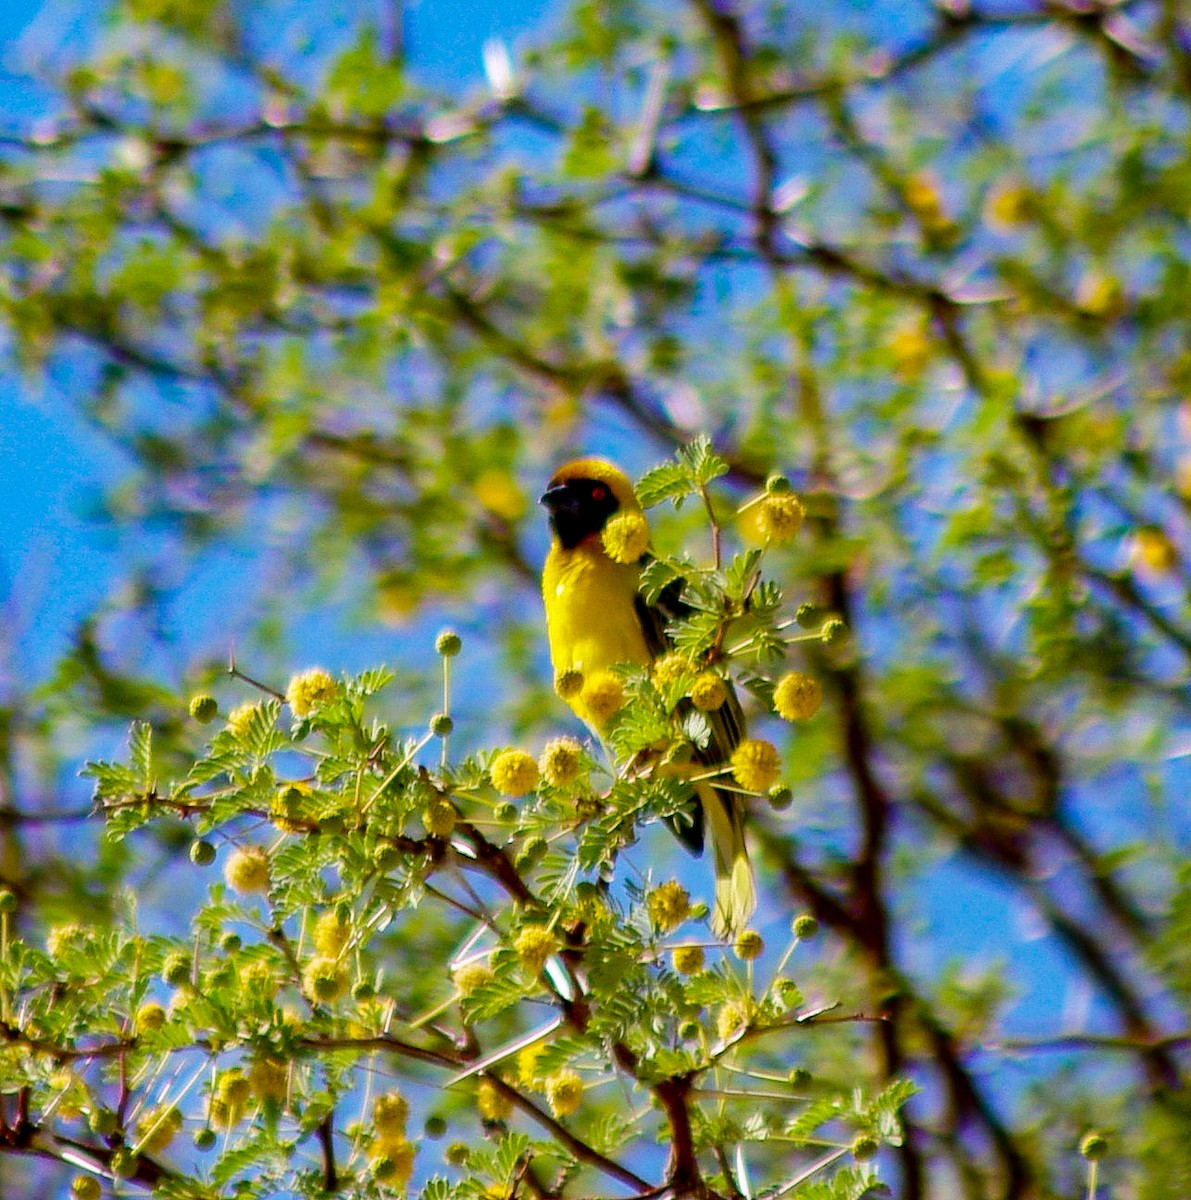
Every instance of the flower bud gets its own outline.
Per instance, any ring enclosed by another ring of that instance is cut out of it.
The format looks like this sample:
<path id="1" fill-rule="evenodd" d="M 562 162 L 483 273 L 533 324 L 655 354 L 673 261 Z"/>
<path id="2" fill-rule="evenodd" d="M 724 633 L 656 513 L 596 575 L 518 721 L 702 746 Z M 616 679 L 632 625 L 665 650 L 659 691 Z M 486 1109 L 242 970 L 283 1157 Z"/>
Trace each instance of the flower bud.
<path id="1" fill-rule="evenodd" d="M 204 725 L 209 723 L 218 715 L 218 702 L 213 696 L 204 693 L 196 695 L 189 700 L 188 711 L 190 716 L 199 723 Z"/>
<path id="2" fill-rule="evenodd" d="M 435 644 L 436 651 L 442 658 L 451 658 L 456 656 L 460 653 L 462 646 L 461 638 L 454 630 L 444 629 L 438 634 Z"/>

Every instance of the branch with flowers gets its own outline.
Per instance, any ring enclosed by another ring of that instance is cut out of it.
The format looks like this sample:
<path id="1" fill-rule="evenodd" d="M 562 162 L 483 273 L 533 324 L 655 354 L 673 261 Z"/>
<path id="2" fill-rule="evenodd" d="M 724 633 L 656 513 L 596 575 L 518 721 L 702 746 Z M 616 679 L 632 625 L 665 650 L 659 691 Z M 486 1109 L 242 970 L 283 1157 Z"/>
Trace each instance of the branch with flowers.
<path id="1" fill-rule="evenodd" d="M 700 498 L 712 532 L 713 562 L 656 556 L 643 572 L 646 594 L 681 580 L 689 613 L 670 630 L 675 649 L 651 669 L 625 667 L 579 683 L 590 707 L 607 715 L 602 744 L 555 736 L 536 755 L 516 746 L 453 754 L 450 671 L 463 642 L 449 630 L 438 637 L 444 706 L 405 738 L 376 714 L 390 675 L 380 668 L 346 680 L 313 668 L 233 709 L 179 778 L 160 779 L 149 726 L 133 726 L 127 761 L 89 764 L 109 838 L 126 839 L 151 822 L 183 821 L 189 829 L 193 911 L 185 934 L 141 933 L 132 918 L 115 934 L 62 925 L 40 946 L 4 939 L 0 1025 L 13 1110 L 2 1115 L 0 1151 L 51 1155 L 79 1166 L 78 1197 L 136 1184 L 172 1195 L 269 1194 L 369 1196 L 405 1192 L 417 1176 L 427 1197 L 579 1195 L 610 1186 L 625 1195 L 860 1195 L 874 1186 L 880 1147 L 900 1142 L 899 1109 L 914 1089 L 903 1080 L 866 1095 L 847 1071 L 819 1078 L 806 1069 L 803 1040 L 881 1017 L 849 1009 L 846 994 L 811 1006 L 801 955 L 818 930 L 813 917 L 794 916 L 786 946 L 774 956 L 757 929 L 740 930 L 728 945 L 708 930 L 707 904 L 633 852 L 650 825 L 683 809 L 699 776 L 659 769 L 703 736 L 701 722 L 739 683 L 770 720 L 809 721 L 822 701 L 818 681 L 801 671 L 772 672 L 798 640 L 840 638 L 839 621 L 792 633 L 779 587 L 762 577 L 766 550 L 797 533 L 803 507 L 782 479 L 742 509 L 763 542 L 721 561 L 726 529 L 709 486 L 725 466 L 702 441 L 641 481 L 646 504 Z M 755 736 L 706 776 L 779 809 L 790 802 L 776 745 Z M 640 557 L 639 530 L 613 528 L 611 550 Z M 218 720 L 219 702 L 201 694 L 188 707 L 198 726 Z M 223 878 L 200 891 L 197 882 L 213 866 Z"/>

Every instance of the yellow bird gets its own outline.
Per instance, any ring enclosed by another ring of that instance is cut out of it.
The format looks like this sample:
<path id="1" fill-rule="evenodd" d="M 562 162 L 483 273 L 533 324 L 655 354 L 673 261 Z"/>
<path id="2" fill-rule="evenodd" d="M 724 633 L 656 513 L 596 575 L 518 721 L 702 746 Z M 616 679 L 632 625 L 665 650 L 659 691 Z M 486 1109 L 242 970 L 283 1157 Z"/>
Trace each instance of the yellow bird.
<path id="1" fill-rule="evenodd" d="M 609 519 L 619 514 L 644 514 L 629 479 L 615 466 L 598 458 L 584 458 L 567 463 L 554 474 L 540 502 L 547 508 L 553 537 L 541 580 L 554 673 L 576 672 L 585 677 L 624 662 L 646 665 L 671 648 L 665 629 L 667 622 L 682 614 L 681 581 L 668 587 L 657 605 L 647 605 L 638 590 L 639 564 L 614 562 L 605 551 L 601 537 Z M 676 835 L 695 854 L 702 853 L 705 824 L 713 850 L 716 887 L 713 927 L 723 937 L 742 930 L 755 909 L 755 888 L 743 833 L 743 800 L 739 795 L 703 781 L 697 785 L 695 810 L 670 824 Z M 721 708 L 708 714 L 712 732 L 708 745 L 694 751 L 697 762 L 714 767 L 726 762 L 743 735 L 742 713 L 734 693 Z M 580 694 L 566 701 L 598 737 L 601 723 L 587 708 Z"/>

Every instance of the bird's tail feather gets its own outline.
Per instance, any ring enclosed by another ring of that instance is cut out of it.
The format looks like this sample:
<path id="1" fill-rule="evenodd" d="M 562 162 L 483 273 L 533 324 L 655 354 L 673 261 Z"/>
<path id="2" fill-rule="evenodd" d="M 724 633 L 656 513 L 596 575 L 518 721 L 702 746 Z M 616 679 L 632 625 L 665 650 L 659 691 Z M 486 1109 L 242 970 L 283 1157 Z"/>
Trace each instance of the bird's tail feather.
<path id="1" fill-rule="evenodd" d="M 709 785 L 701 785 L 699 791 L 714 856 L 715 888 L 715 906 L 712 916 L 712 927 L 717 936 L 726 938 L 736 935 L 745 928 L 756 907 L 756 889 L 744 837 L 742 805 L 734 795 L 721 793 Z"/>

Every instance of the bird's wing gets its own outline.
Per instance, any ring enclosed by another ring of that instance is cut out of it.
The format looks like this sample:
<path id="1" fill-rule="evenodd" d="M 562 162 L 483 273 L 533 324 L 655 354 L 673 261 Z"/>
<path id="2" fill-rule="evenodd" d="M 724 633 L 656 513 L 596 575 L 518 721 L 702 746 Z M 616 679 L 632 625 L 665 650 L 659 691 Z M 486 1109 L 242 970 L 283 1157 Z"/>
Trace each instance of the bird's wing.
<path id="1" fill-rule="evenodd" d="M 639 593 L 635 598 L 637 614 L 651 655 L 658 657 L 673 649 L 673 642 L 668 633 L 668 626 L 690 615 L 693 609 L 680 597 L 686 582 L 679 577 L 666 585 L 653 604 L 647 603 Z M 719 709 L 700 714 L 710 725 L 710 735 L 705 746 L 693 748 L 696 761 L 705 766 L 720 766 L 728 760 L 744 735 L 744 723 L 742 709 L 732 684 L 728 680 L 729 698 Z M 680 841 L 697 854 L 703 849 L 704 823 L 702 808 L 696 804 L 689 814 L 685 813 L 671 821 L 671 828 Z M 735 814 L 739 806 L 739 796 L 716 789 L 729 813 Z M 683 719 L 696 710 L 687 698 L 679 704 L 678 713 Z"/>

